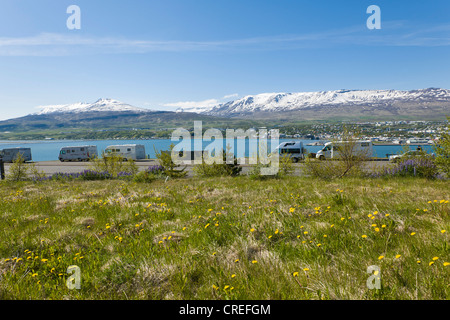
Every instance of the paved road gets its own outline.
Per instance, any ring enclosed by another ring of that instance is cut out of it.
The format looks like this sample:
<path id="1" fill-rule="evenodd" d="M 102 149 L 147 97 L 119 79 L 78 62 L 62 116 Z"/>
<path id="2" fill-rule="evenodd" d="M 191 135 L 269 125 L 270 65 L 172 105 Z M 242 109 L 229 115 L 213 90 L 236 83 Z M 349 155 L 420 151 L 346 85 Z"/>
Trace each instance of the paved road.
<path id="1" fill-rule="evenodd" d="M 50 175 L 61 172 L 64 173 L 77 173 L 86 170 L 90 168 L 89 162 L 65 162 L 63 163 L 59 161 L 45 161 L 41 162 L 35 162 L 36 168 L 41 172 L 45 173 L 46 175 Z M 153 160 L 148 160 L 136 161 L 135 163 L 138 167 L 140 171 L 144 170 L 150 166 L 158 165 L 158 161 L 151 159 Z M 368 161 L 367 164 L 367 169 L 374 169 L 382 167 L 391 164 L 386 161 Z M 301 174 L 303 163 L 293 165 L 295 169 L 295 174 L 299 175 Z M 243 165 L 242 174 L 246 174 L 251 170 L 251 166 L 247 165 Z M 192 166 L 188 166 L 186 170 L 187 170 L 189 176 L 193 176 Z M 12 165 L 6 162 L 5 167 L 6 174 L 8 174 L 9 168 Z"/>

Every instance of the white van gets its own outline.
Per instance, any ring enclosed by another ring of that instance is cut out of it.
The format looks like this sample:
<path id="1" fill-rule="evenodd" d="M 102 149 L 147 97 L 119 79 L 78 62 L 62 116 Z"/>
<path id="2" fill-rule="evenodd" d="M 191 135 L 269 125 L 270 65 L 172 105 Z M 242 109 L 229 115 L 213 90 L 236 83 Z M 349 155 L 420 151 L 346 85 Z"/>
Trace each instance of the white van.
<path id="1" fill-rule="evenodd" d="M 358 156 L 373 157 L 373 146 L 372 141 L 356 141 L 352 142 L 344 141 L 339 141 L 337 142 L 329 142 L 324 145 L 324 148 L 316 153 L 316 158 L 320 160 L 331 159 L 336 159 L 340 158 L 339 151 L 342 146 L 347 143 L 354 143 L 355 145 L 353 148 L 352 153 L 354 156 Z"/>
<path id="2" fill-rule="evenodd" d="M 25 162 L 28 161 L 32 161 L 31 148 L 8 148 L 6 149 L 0 150 L 0 157 L 2 157 L 2 161 L 10 163 L 14 162 L 20 152 Z"/>
<path id="3" fill-rule="evenodd" d="M 299 141 L 294 141 L 290 142 L 284 142 L 280 144 L 277 148 L 279 151 L 279 155 L 284 156 L 282 155 L 287 155 L 293 160 L 291 161 L 295 163 L 300 160 L 304 159 L 306 154 L 307 154 L 307 150 L 303 147 L 303 143 Z"/>
<path id="4" fill-rule="evenodd" d="M 105 150 L 105 156 L 112 155 L 118 155 L 122 157 L 124 161 L 127 161 L 128 159 L 137 160 L 145 159 L 146 157 L 145 149 L 144 145 L 132 144 L 128 144 L 130 145 L 116 145 L 108 146 Z"/>
<path id="5" fill-rule="evenodd" d="M 72 147 L 64 147 L 60 149 L 59 157 L 58 157 L 61 162 L 68 161 L 88 161 L 94 158 L 98 157 L 97 146 L 74 146 Z"/>

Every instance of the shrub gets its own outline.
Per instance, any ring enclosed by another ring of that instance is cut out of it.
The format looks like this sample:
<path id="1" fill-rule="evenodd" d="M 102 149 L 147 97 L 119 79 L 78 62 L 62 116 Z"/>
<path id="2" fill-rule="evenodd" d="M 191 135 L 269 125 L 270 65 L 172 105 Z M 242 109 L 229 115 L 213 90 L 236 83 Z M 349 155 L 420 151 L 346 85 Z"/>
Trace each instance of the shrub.
<path id="1" fill-rule="evenodd" d="M 45 175 L 37 169 L 34 163 L 29 164 L 25 163 L 23 155 L 20 153 L 18 153 L 12 164 L 9 168 L 9 172 L 6 179 L 13 181 L 21 181 L 33 179 L 41 179 Z"/>
<path id="2" fill-rule="evenodd" d="M 431 179 L 438 177 L 438 169 L 432 158 L 423 157 L 413 157 L 415 158 L 404 159 L 399 162 L 392 168 L 385 168 L 380 172 L 371 174 L 372 177 L 393 177 L 397 176 L 400 177 L 421 177 Z"/>
<path id="3" fill-rule="evenodd" d="M 359 150 L 356 143 L 358 140 L 354 135 L 345 128 L 341 136 L 340 140 L 346 142 L 339 144 L 339 158 L 335 160 L 325 161 L 318 161 L 309 157 L 305 158 L 305 163 L 304 170 L 307 175 L 324 179 L 331 179 L 340 178 L 346 176 L 362 176 L 364 162 L 369 159 L 371 155 L 367 153 L 367 151 L 363 149 Z"/>
<path id="4" fill-rule="evenodd" d="M 186 170 L 185 172 L 186 167 L 179 169 L 177 169 L 181 166 L 176 164 L 172 161 L 172 156 L 171 156 L 173 148 L 174 148 L 174 144 L 170 144 L 169 151 L 165 152 L 161 151 L 162 152 L 158 152 L 155 148 L 155 153 L 160 166 L 163 168 L 164 174 L 172 178 L 178 178 L 185 177 L 187 174 Z"/>
<path id="5" fill-rule="evenodd" d="M 216 162 L 210 164 L 206 163 L 204 158 L 202 158 L 202 163 L 194 166 L 193 169 L 194 173 L 198 176 L 206 177 L 225 176 L 238 176 L 242 170 L 242 168 L 237 162 L 237 158 L 233 155 L 233 163 L 227 163 L 227 153 L 223 149 L 222 154 L 222 163 L 214 163 Z"/>
<path id="6" fill-rule="evenodd" d="M 145 170 L 138 173 L 133 177 L 133 181 L 138 182 L 151 182 L 159 178 L 163 177 L 164 173 L 164 168 L 161 166 L 151 166 Z"/>
<path id="7" fill-rule="evenodd" d="M 448 128 L 446 132 L 442 133 L 441 137 L 438 142 L 433 148 L 436 155 L 435 163 L 439 170 L 445 174 L 450 179 L 450 132 Z"/>
<path id="8" fill-rule="evenodd" d="M 124 161 L 120 155 L 110 154 L 112 155 L 106 155 L 103 152 L 101 158 L 97 158 L 93 159 L 90 163 L 90 169 L 95 172 L 108 172 L 112 177 L 117 177 L 121 172 L 122 176 L 126 173 L 133 175 L 138 172 L 138 168 L 134 160 L 130 159 L 128 161 Z"/>

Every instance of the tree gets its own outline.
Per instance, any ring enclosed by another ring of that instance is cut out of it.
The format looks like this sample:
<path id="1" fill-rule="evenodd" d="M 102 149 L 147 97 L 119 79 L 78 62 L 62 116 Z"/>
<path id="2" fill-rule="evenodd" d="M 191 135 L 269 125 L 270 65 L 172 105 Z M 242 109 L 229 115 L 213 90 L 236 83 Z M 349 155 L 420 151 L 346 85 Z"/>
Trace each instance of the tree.
<path id="1" fill-rule="evenodd" d="M 351 133 L 345 126 L 340 137 L 340 141 L 336 140 L 333 141 L 333 145 L 334 151 L 337 155 L 336 161 L 332 160 L 328 161 L 318 161 L 315 159 L 307 158 L 305 161 L 305 170 L 307 174 L 317 177 L 327 179 L 341 178 L 345 176 L 354 175 L 358 175 L 361 173 L 364 163 L 372 156 L 368 153 L 370 149 L 360 148 L 358 142 L 359 133 Z"/>
<path id="2" fill-rule="evenodd" d="M 157 159 L 159 163 L 163 168 L 166 175 L 172 178 L 178 178 L 185 177 L 187 174 L 186 170 L 185 172 L 186 166 L 185 167 L 181 169 L 176 169 L 182 166 L 175 164 L 172 160 L 172 151 L 175 146 L 174 144 L 170 144 L 169 151 L 163 152 L 165 151 L 158 152 L 155 147 L 155 152 Z"/>
<path id="3" fill-rule="evenodd" d="M 446 131 L 442 133 L 438 143 L 433 147 L 433 149 L 436 155 L 435 162 L 436 166 L 448 177 L 450 177 L 450 130 L 448 125 Z M 450 123 L 450 117 L 447 117 L 447 118 Z"/>
<path id="4" fill-rule="evenodd" d="M 17 181 L 29 180 L 31 175 L 36 178 L 40 178 L 44 176 L 43 172 L 39 172 L 34 163 L 26 164 L 22 153 L 18 153 L 9 169 L 8 180 Z"/>

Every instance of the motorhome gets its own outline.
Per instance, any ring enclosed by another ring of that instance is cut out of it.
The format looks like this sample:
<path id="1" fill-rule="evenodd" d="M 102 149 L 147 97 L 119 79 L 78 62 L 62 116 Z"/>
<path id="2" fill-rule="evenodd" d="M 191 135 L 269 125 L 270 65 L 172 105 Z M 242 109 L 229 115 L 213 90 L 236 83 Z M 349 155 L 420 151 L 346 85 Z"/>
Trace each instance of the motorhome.
<path id="1" fill-rule="evenodd" d="M 73 146 L 71 147 L 64 147 L 60 149 L 59 157 L 58 157 L 61 162 L 70 161 L 88 161 L 98 156 L 97 147 L 98 146 Z"/>
<path id="2" fill-rule="evenodd" d="M 353 156 L 373 157 L 373 146 L 372 141 L 351 141 L 353 142 L 345 141 L 340 141 L 336 142 L 331 142 L 325 143 L 324 148 L 316 153 L 316 158 L 320 160 L 331 159 L 337 159 L 341 158 L 341 154 L 342 148 L 348 147 L 352 149 L 348 151 L 352 153 Z M 350 145 L 353 144 L 353 146 Z"/>
<path id="3" fill-rule="evenodd" d="M 287 155 L 293 160 L 291 161 L 295 163 L 300 160 L 304 159 L 307 153 L 307 150 L 303 147 L 303 143 L 299 141 L 293 141 L 289 142 L 284 142 L 280 144 L 277 148 L 280 156 Z"/>
<path id="4" fill-rule="evenodd" d="M 127 145 L 116 145 L 108 146 L 105 150 L 105 156 L 114 155 L 120 156 L 126 161 L 130 159 L 135 160 L 139 160 L 144 159 L 146 158 L 145 147 L 144 145 L 134 144 L 131 144 Z"/>
<path id="5" fill-rule="evenodd" d="M 31 150 L 31 148 L 9 148 L 1 150 L 0 151 L 0 158 L 1 156 L 3 162 L 6 162 L 11 163 L 15 161 L 19 153 L 20 153 L 24 161 L 24 162 L 33 160 L 32 159 Z"/>

